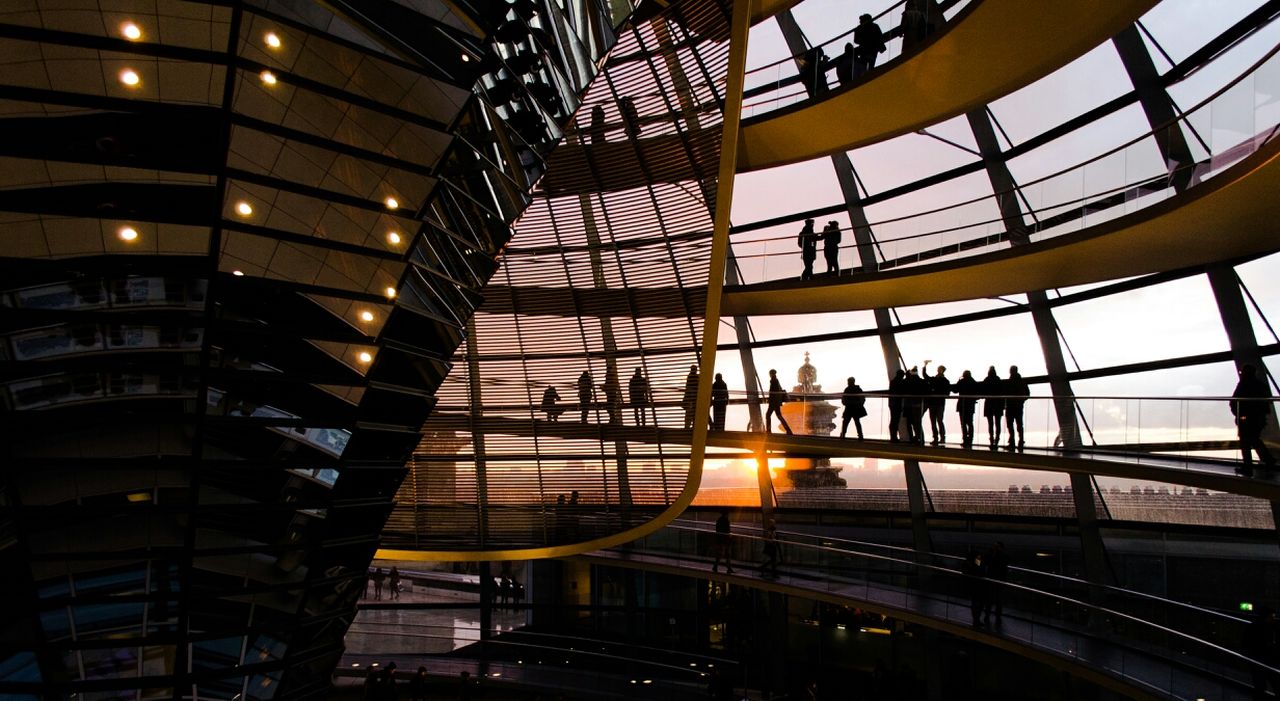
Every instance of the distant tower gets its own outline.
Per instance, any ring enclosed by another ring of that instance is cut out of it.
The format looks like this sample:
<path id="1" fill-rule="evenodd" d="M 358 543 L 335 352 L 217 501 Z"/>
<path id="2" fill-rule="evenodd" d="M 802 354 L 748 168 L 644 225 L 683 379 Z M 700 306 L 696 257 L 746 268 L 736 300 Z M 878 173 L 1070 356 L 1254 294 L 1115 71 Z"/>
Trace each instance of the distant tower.
<path id="1" fill-rule="evenodd" d="M 821 394 L 822 388 L 817 381 L 817 368 L 811 364 L 809 353 L 805 352 L 804 362 L 797 371 L 797 384 L 792 390 L 793 400 L 782 407 L 783 416 L 797 435 L 827 436 L 832 434 L 836 426 L 834 421 L 837 411 L 837 406 L 817 395 Z M 786 461 L 786 474 L 794 487 L 799 489 L 825 487 L 846 487 L 846 482 L 838 476 L 841 468 L 832 467 L 829 458 L 808 459 L 804 458 L 791 458 Z"/>

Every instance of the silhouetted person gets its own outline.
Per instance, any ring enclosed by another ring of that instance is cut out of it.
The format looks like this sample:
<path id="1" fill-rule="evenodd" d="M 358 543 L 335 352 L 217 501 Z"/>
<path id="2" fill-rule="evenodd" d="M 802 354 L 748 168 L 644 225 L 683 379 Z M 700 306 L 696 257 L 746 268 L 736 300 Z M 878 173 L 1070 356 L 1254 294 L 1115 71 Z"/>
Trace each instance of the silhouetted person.
<path id="1" fill-rule="evenodd" d="M 428 675 L 425 666 L 420 666 L 415 674 L 410 680 L 408 684 L 409 701 L 425 701 L 426 697 L 426 688 Z"/>
<path id="2" fill-rule="evenodd" d="M 459 679 L 459 691 L 457 697 L 459 701 L 470 701 L 473 697 L 474 685 L 469 671 L 464 670 L 460 672 Z"/>
<path id="3" fill-rule="evenodd" d="M 811 94 L 816 95 L 825 94 L 828 90 L 827 82 L 825 73 L 827 60 L 825 53 L 819 45 L 808 49 L 801 56 L 800 74 L 805 83 L 811 90 Z"/>
<path id="4" fill-rule="evenodd" d="M 1230 408 L 1237 424 L 1240 447 L 1244 466 L 1238 471 L 1247 476 L 1253 475 L 1253 458 L 1252 453 L 1256 451 L 1265 469 L 1273 469 L 1276 461 L 1262 439 L 1262 433 L 1266 426 L 1271 409 L 1271 395 L 1265 379 L 1259 378 L 1255 367 L 1249 363 L 1240 367 L 1239 373 L 1240 379 L 1233 393 Z"/>
<path id="5" fill-rule="evenodd" d="M 925 441 L 923 431 L 923 422 L 924 397 L 928 392 L 928 387 L 924 379 L 919 376 L 918 369 L 913 367 L 907 373 L 903 381 L 904 402 L 903 409 L 909 431 L 908 441 L 923 445 Z"/>
<path id="6" fill-rule="evenodd" d="M 888 389 L 889 427 L 890 442 L 899 442 L 900 425 L 902 420 L 905 388 L 903 384 L 906 376 L 905 371 L 899 369 L 889 383 Z M 911 437 L 908 429 L 908 439 Z"/>
<path id="7" fill-rule="evenodd" d="M 981 392 L 985 398 L 983 406 L 983 410 L 987 423 L 990 447 L 994 450 L 1000 441 L 1001 429 L 1001 418 L 1004 412 L 1004 384 L 1002 379 L 997 376 L 994 366 L 990 366 L 987 375 L 980 384 Z"/>
<path id="8" fill-rule="evenodd" d="M 581 414 L 580 421 L 583 423 L 587 423 L 588 413 L 594 398 L 594 392 L 593 379 L 588 371 L 583 371 L 577 381 L 577 391 Z"/>
<path id="9" fill-rule="evenodd" d="M 828 274 L 839 274 L 839 246 L 842 236 L 838 222 L 833 220 L 828 222 L 821 235 L 824 257 L 826 262 Z"/>
<path id="10" fill-rule="evenodd" d="M 867 415 L 865 404 L 866 400 L 861 387 L 856 384 L 854 377 L 849 377 L 845 388 L 842 394 L 843 411 L 842 416 L 841 438 L 845 438 L 850 421 L 854 421 L 858 440 L 863 440 L 864 437 L 860 419 Z"/>
<path id="11" fill-rule="evenodd" d="M 907 0 L 905 6 L 901 24 L 904 53 L 912 49 L 932 33 L 933 25 L 930 13 L 932 6 L 932 0 Z"/>
<path id="12" fill-rule="evenodd" d="M 397 567 L 393 566 L 389 572 L 387 582 L 389 589 L 388 591 L 389 599 L 394 600 L 399 600 L 399 589 L 401 578 L 400 572 Z"/>
<path id="13" fill-rule="evenodd" d="M 776 370 L 769 370 L 770 381 L 768 399 L 768 405 L 765 417 L 767 432 L 771 432 L 771 417 L 776 415 L 781 426 L 789 436 L 792 432 L 781 412 L 781 408 L 788 398 L 787 393 L 782 387 L 776 375 Z"/>
<path id="14" fill-rule="evenodd" d="M 699 376 L 697 365 L 691 365 L 689 374 L 687 376 L 682 398 L 682 406 L 684 410 L 684 428 L 688 429 L 692 428 L 696 407 Z"/>
<path id="15" fill-rule="evenodd" d="M 628 137 L 633 138 L 638 138 L 641 132 L 640 118 L 633 98 L 629 96 L 623 96 L 619 102 L 619 111 L 623 121 L 624 129 Z"/>
<path id="16" fill-rule="evenodd" d="M 398 697 L 398 687 L 395 678 L 396 664 L 394 661 L 387 664 L 382 673 L 382 680 L 379 686 L 379 701 L 396 701 Z"/>
<path id="17" fill-rule="evenodd" d="M 1249 658 L 1268 667 L 1280 667 L 1280 656 L 1277 652 L 1280 641 L 1280 624 L 1277 620 L 1276 612 L 1266 605 L 1260 605 L 1254 610 L 1253 618 L 1243 635 L 1244 651 Z M 1280 695 L 1280 676 L 1269 670 L 1255 665 L 1251 669 L 1254 686 L 1254 699 L 1273 698 L 1267 694 L 1268 688 L 1273 694 Z"/>
<path id="18" fill-rule="evenodd" d="M 760 568 L 761 575 L 772 579 L 777 577 L 780 557 L 776 527 L 770 519 L 763 533 L 763 558 Z"/>
<path id="19" fill-rule="evenodd" d="M 603 106 L 596 104 L 591 111 L 591 117 L 589 129 L 589 137 L 592 147 L 606 143 L 606 123 L 605 112 Z"/>
<path id="20" fill-rule="evenodd" d="M 1011 450 L 1015 448 L 1015 427 L 1017 434 L 1017 448 L 1025 447 L 1025 439 L 1023 421 L 1023 410 L 1026 399 L 1030 394 L 1028 385 L 1019 373 L 1017 366 L 1010 366 L 1010 376 L 1005 381 L 1005 387 L 1004 392 L 1007 396 L 1005 400 L 1005 416 L 1009 442 L 1007 447 Z"/>
<path id="21" fill-rule="evenodd" d="M 990 608 L 988 583 L 986 581 L 987 571 L 982 555 L 971 552 L 962 565 L 962 573 L 968 576 L 965 583 L 968 587 L 971 604 L 972 626 L 977 627 L 986 625 L 989 621 Z"/>
<path id="22" fill-rule="evenodd" d="M 995 582 L 989 588 L 990 592 L 989 607 L 993 609 L 997 621 L 1002 620 L 1004 587 L 1000 584 L 1008 580 L 1009 557 L 1002 542 L 998 541 L 987 552 L 984 560 L 987 577 Z"/>
<path id="23" fill-rule="evenodd" d="M 563 413 L 563 408 L 558 407 L 557 404 L 561 397 L 553 386 L 549 385 L 544 391 L 540 405 L 541 410 L 545 412 L 548 420 L 553 421 L 557 421 L 559 416 Z"/>
<path id="24" fill-rule="evenodd" d="M 623 408 L 623 400 L 621 387 L 616 371 L 612 368 L 607 368 L 605 382 L 600 386 L 604 394 L 609 424 L 621 424 L 623 420 L 622 412 Z"/>
<path id="25" fill-rule="evenodd" d="M 716 373 L 711 392 L 711 401 L 712 413 L 710 426 L 712 431 L 724 431 L 727 408 L 729 401 L 729 391 L 721 373 Z"/>
<path id="26" fill-rule="evenodd" d="M 974 441 L 974 418 L 977 402 L 976 396 L 981 393 L 980 385 L 972 376 L 970 370 L 964 370 L 960 379 L 953 386 L 953 391 L 959 395 L 956 410 L 960 417 L 962 432 L 962 443 L 965 448 L 972 448 Z"/>
<path id="27" fill-rule="evenodd" d="M 940 364 L 934 376 L 927 375 L 927 362 L 925 362 L 924 377 L 928 391 L 928 397 L 926 405 L 930 423 L 932 444 L 937 446 L 946 442 L 945 420 L 945 407 L 947 398 L 951 391 L 951 381 L 945 377 L 946 367 Z"/>
<path id="28" fill-rule="evenodd" d="M 722 510 L 715 524 L 715 538 L 714 542 L 715 558 L 713 565 L 713 572 L 718 572 L 719 565 L 722 559 L 725 561 L 727 573 L 733 573 L 731 562 L 731 538 L 729 514 L 727 510 Z"/>
<path id="29" fill-rule="evenodd" d="M 872 68 L 876 62 L 878 55 L 886 50 L 883 33 L 870 14 L 862 14 L 859 19 L 859 24 L 855 29 L 853 34 L 854 44 L 852 78 L 858 78 Z"/>
<path id="30" fill-rule="evenodd" d="M 856 54 L 853 44 L 848 42 L 844 44 L 844 50 L 842 54 L 834 60 L 837 78 L 841 86 L 846 85 L 852 82 L 854 75 L 855 54 Z"/>
<path id="31" fill-rule="evenodd" d="M 628 389 L 629 397 L 633 410 L 633 420 L 637 426 L 646 425 L 648 409 L 650 398 L 650 387 L 640 368 L 636 368 L 634 373 L 629 382 Z"/>
<path id="32" fill-rule="evenodd" d="M 813 279 L 813 264 L 816 259 L 818 236 L 814 230 L 814 223 L 812 219 L 806 219 L 804 226 L 798 236 L 797 242 L 801 252 L 801 257 L 804 268 L 801 276 L 802 280 Z"/>
<path id="33" fill-rule="evenodd" d="M 374 599 L 379 601 L 382 597 L 383 586 L 386 576 L 379 566 L 370 577 L 374 584 Z"/>

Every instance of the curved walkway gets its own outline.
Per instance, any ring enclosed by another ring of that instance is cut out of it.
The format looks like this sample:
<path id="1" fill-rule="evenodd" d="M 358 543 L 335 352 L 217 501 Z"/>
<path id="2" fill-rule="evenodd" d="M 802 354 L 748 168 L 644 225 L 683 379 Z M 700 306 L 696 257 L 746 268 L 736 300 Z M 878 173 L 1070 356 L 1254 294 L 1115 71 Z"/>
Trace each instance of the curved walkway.
<path id="1" fill-rule="evenodd" d="M 1063 473 L 1075 473 L 1176 484 L 1280 501 L 1280 478 L 1239 476 L 1235 471 L 1239 462 L 1207 458 L 1155 455 L 1133 452 L 1032 448 L 1016 451 L 933 446 L 870 439 L 863 441 L 830 437 L 726 431 L 708 433 L 708 447 L 801 457 L 861 457 L 1021 469 Z M 459 415 L 453 428 L 487 434 L 526 436 L 532 435 L 573 439 L 690 445 L 691 432 L 686 429 L 539 420 L 489 416 L 477 420 Z"/>
<path id="2" fill-rule="evenodd" d="M 858 274 L 808 282 L 795 279 L 724 288 L 721 312 L 726 316 L 835 312 L 958 301 L 1098 282 L 1225 261 L 1280 250 L 1273 223 L 1280 212 L 1280 203 L 1273 194 L 1280 190 L 1280 139 L 1274 139 L 1241 162 L 1186 193 L 1094 227 L 989 254 L 881 273 Z"/>
<path id="3" fill-rule="evenodd" d="M 707 573 L 712 534 L 694 529 L 668 528 L 621 551 L 598 551 L 580 557 L 590 562 L 689 576 L 721 578 L 741 585 L 862 608 L 992 646 L 1066 670 L 1134 698 L 1223 699 L 1250 699 L 1247 681 L 1251 661 L 1221 647 L 1101 606 L 1007 583 L 996 583 L 1006 603 L 1004 619 L 994 626 L 973 627 L 968 597 L 955 595 L 966 591 L 975 581 L 949 569 L 888 557 L 785 543 L 787 557 L 814 563 L 784 566 L 778 577 L 764 578 L 753 565 L 740 562 L 733 575 Z M 755 542 L 750 549 L 754 556 L 761 548 Z M 759 540 L 736 535 L 737 541 Z M 796 552 L 802 547 L 818 553 Z"/>
<path id="4" fill-rule="evenodd" d="M 980 0 L 950 28 L 916 53 L 886 67 L 882 74 L 824 100 L 812 101 L 743 121 L 738 152 L 738 170 L 742 172 L 798 162 L 850 149 L 923 128 L 988 103 L 1054 71 L 1112 37 L 1157 3 L 1153 0 L 1062 0 L 1058 2 L 1027 2 L 1023 0 Z"/>

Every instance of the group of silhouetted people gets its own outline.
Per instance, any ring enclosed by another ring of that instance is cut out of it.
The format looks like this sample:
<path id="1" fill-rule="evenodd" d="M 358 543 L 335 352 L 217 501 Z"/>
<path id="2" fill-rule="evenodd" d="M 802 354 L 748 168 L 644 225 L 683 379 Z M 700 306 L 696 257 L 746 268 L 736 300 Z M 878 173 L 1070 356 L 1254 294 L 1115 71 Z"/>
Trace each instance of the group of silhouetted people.
<path id="1" fill-rule="evenodd" d="M 828 92 L 827 72 L 834 67 L 839 85 L 848 85 L 873 68 L 880 53 L 886 51 L 885 36 L 870 14 L 862 14 L 853 32 L 852 41 L 844 43 L 844 52 L 830 60 L 821 46 L 812 47 L 799 56 L 799 68 L 802 78 L 815 95 Z"/>
<path id="2" fill-rule="evenodd" d="M 373 600 L 381 600 L 384 592 L 384 586 L 387 591 L 389 599 L 394 600 L 400 599 L 401 575 L 397 567 L 393 566 L 388 573 L 384 573 L 381 567 L 377 567 L 367 575 L 367 581 L 373 583 Z M 368 598 L 368 586 L 367 583 L 362 598 Z"/>
<path id="3" fill-rule="evenodd" d="M 931 445 L 940 445 L 946 442 L 945 415 L 947 397 L 954 392 L 959 396 L 956 409 L 961 421 L 963 447 L 971 448 L 975 440 L 974 418 L 980 398 L 986 420 L 989 446 L 993 451 L 1001 442 L 1001 417 L 1007 430 L 1009 450 L 1025 448 L 1023 407 L 1030 394 L 1029 386 L 1016 367 L 1011 365 L 1008 378 L 1000 378 L 994 366 L 990 367 L 985 378 L 979 382 L 967 369 L 954 384 L 946 376 L 946 367 L 940 365 L 935 375 L 929 376 L 927 360 L 921 373 L 915 366 L 908 370 L 898 370 L 889 384 L 890 442 L 926 443 L 923 423 L 924 415 L 929 415 Z"/>

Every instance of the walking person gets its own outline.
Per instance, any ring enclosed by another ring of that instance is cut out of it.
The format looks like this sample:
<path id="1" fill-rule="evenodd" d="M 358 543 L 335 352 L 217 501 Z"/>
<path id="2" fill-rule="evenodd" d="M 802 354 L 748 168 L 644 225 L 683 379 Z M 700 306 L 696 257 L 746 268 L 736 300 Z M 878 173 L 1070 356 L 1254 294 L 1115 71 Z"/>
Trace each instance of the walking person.
<path id="1" fill-rule="evenodd" d="M 832 220 L 828 222 L 822 233 L 823 251 L 827 267 L 827 274 L 839 275 L 839 245 L 841 241 L 842 235 L 837 221 Z"/>
<path id="2" fill-rule="evenodd" d="M 374 600 L 381 600 L 382 596 L 383 586 L 386 576 L 380 567 L 377 567 L 371 577 L 374 584 Z"/>
<path id="3" fill-rule="evenodd" d="M 798 236 L 797 243 L 801 251 L 801 257 L 804 268 L 800 280 L 810 280 L 813 276 L 813 266 L 817 253 L 817 235 L 814 230 L 814 220 L 806 219 L 803 227 Z"/>
<path id="4" fill-rule="evenodd" d="M 968 586 L 973 627 L 980 627 L 988 625 L 989 621 L 990 609 L 988 585 L 986 581 L 987 571 L 982 555 L 972 551 L 962 565 L 962 574 L 967 575 L 965 584 Z"/>
<path id="5" fill-rule="evenodd" d="M 855 47 L 853 51 L 853 79 L 859 77 L 874 67 L 878 54 L 886 50 L 883 33 L 870 14 L 862 14 L 859 19 L 859 24 L 855 29 L 853 35 Z"/>
<path id="6" fill-rule="evenodd" d="M 899 369 L 889 383 L 888 391 L 889 425 L 890 442 L 899 442 L 900 425 L 903 417 L 903 399 L 904 389 L 903 385 L 906 375 L 903 369 Z"/>
<path id="7" fill-rule="evenodd" d="M 721 373 L 716 373 L 711 392 L 711 401 L 712 413 L 710 427 L 711 431 L 724 431 L 727 408 L 729 401 L 729 391 Z"/>
<path id="8" fill-rule="evenodd" d="M 594 400 L 594 389 L 592 376 L 589 372 L 584 370 L 579 377 L 577 381 L 577 390 L 581 416 L 580 420 L 583 424 L 587 422 L 588 412 Z"/>
<path id="9" fill-rule="evenodd" d="M 1261 438 L 1272 410 L 1272 399 L 1266 380 L 1258 377 L 1256 369 L 1251 363 L 1240 366 L 1239 381 L 1234 391 L 1229 405 L 1236 422 L 1243 464 L 1238 470 L 1244 476 L 1253 476 L 1253 452 L 1256 452 L 1265 469 L 1270 470 L 1274 469 L 1276 461 Z"/>
<path id="10" fill-rule="evenodd" d="M 766 425 L 766 432 L 771 432 L 771 417 L 776 415 L 781 426 L 789 436 L 793 433 L 781 412 L 781 408 L 788 398 L 787 393 L 782 387 L 774 369 L 769 370 L 770 381 L 768 399 L 768 406 L 765 417 Z"/>
<path id="11" fill-rule="evenodd" d="M 731 563 L 731 547 L 732 543 L 731 529 L 728 510 L 722 510 L 715 524 L 715 538 L 714 543 L 715 559 L 713 565 L 713 572 L 717 572 L 722 558 L 726 565 L 726 573 L 734 573 Z"/>
<path id="12" fill-rule="evenodd" d="M 860 418 L 867 416 L 865 405 L 866 400 L 861 387 L 857 385 L 854 377 L 849 377 L 842 395 L 842 402 L 843 408 L 840 438 L 845 438 L 850 421 L 854 421 L 858 440 L 863 440 L 864 436 Z"/>
<path id="13" fill-rule="evenodd" d="M 1023 420 L 1023 411 L 1025 402 L 1030 393 L 1028 385 L 1019 373 L 1017 366 L 1011 366 L 1009 376 L 1005 381 L 1005 415 L 1009 450 L 1015 450 L 1015 427 L 1017 434 L 1017 449 L 1025 448 L 1025 440 Z"/>
<path id="14" fill-rule="evenodd" d="M 997 374 L 994 366 L 990 366 L 987 375 L 979 386 L 984 397 L 983 410 L 987 423 L 990 448 L 995 450 L 1000 441 L 1001 431 L 1001 418 L 1004 412 L 1004 400 L 1003 396 L 1004 386 L 1003 380 Z"/>
<path id="15" fill-rule="evenodd" d="M 951 381 L 945 377 L 946 367 L 940 364 L 934 376 L 929 376 L 927 372 L 927 366 L 930 361 L 925 361 L 924 376 L 929 395 L 926 401 L 926 407 L 929 417 L 933 445 L 940 445 L 946 442 L 945 419 L 945 407 L 947 398 L 951 391 Z"/>
<path id="16" fill-rule="evenodd" d="M 684 411 L 684 429 L 691 429 L 693 424 L 694 415 L 696 408 L 699 377 L 697 365 L 691 365 L 689 373 L 686 378 L 686 381 L 682 397 L 682 407 Z"/>
<path id="17" fill-rule="evenodd" d="M 646 426 L 648 409 L 650 398 L 650 388 L 647 380 L 642 373 L 641 368 L 637 367 L 629 382 L 628 388 L 629 398 L 633 411 L 633 419 L 636 426 Z"/>
<path id="18" fill-rule="evenodd" d="M 970 370 L 964 370 L 960 379 L 953 386 L 953 391 L 959 395 L 956 410 L 960 417 L 962 432 L 962 444 L 964 448 L 972 448 L 974 440 L 974 418 L 977 402 L 976 395 L 980 394 L 980 385 L 972 376 Z"/>

